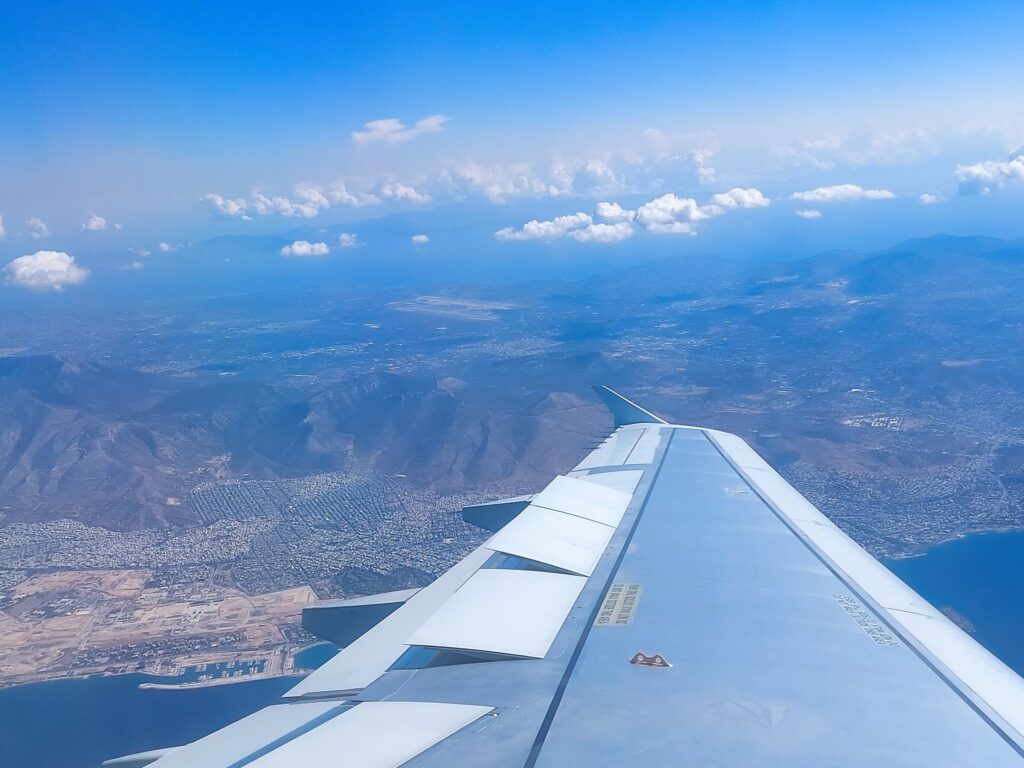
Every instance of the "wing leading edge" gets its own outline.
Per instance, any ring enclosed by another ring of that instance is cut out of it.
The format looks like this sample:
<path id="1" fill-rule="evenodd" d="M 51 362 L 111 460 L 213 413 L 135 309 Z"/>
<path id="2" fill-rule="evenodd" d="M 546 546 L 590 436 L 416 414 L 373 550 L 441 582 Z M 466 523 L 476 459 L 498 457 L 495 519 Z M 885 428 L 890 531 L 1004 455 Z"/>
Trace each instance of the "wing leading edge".
<path id="1" fill-rule="evenodd" d="M 485 519 L 494 536 L 429 586 L 409 595 L 384 596 L 362 635 L 288 693 L 284 700 L 188 746 L 152 755 L 156 768 L 271 766 L 417 766 L 714 765 L 859 766 L 953 765 L 992 768 L 1024 765 L 1024 682 L 850 540 L 734 434 L 667 423 L 610 390 L 600 389 L 618 428 L 574 469 L 533 496 L 503 502 L 498 515 L 476 506 L 466 518 Z M 367 615 L 363 604 L 344 608 Z"/>

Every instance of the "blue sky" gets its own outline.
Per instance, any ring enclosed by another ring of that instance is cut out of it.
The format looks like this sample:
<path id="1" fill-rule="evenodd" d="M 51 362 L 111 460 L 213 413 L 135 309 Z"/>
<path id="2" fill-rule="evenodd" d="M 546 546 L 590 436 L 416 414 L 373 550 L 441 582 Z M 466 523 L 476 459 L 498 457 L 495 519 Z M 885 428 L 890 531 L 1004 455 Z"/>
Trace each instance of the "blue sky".
<path id="1" fill-rule="evenodd" d="M 114 269 L 141 274 L 206 239 L 224 235 L 283 236 L 283 263 L 394 256 L 455 261 L 467 242 L 497 261 L 547 253 L 553 258 L 636 258 L 674 248 L 720 252 L 879 246 L 900 238 L 941 232 L 1019 237 L 1024 187 L 1024 112 L 1018 94 L 1024 66 L 1019 50 L 1024 8 L 1019 2 L 949 3 L 780 2 L 646 3 L 635 6 L 600 2 L 494 6 L 442 3 L 274 3 L 42 3 L 5 6 L 0 35 L 0 204 L 5 290 L 65 293 Z M 375 240 L 382 221 L 395 222 L 387 237 Z M 67 255 L 19 262 L 40 251 Z"/>

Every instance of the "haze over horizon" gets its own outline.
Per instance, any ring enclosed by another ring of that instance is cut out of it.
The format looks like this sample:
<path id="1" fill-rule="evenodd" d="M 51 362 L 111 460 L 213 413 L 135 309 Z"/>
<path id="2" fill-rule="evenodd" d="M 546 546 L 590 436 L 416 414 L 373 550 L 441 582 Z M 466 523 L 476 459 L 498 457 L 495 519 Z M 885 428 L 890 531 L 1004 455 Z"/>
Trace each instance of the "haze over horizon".
<path id="1" fill-rule="evenodd" d="M 635 13 L 601 2 L 580 13 L 573 4 L 476 10 L 446 4 L 398 4 L 383 15 L 373 4 L 309 7 L 304 15 L 276 6 L 180 4 L 164 10 L 111 2 L 98 9 L 30 6 L 10 8 L 0 38 L 0 94 L 7 114 L 0 124 L 0 303 L 23 307 L 44 294 L 68 295 L 94 283 L 97 297 L 202 295 L 214 270 L 221 291 L 273 288 L 293 272 L 322 270 L 343 284 L 347 273 L 383 285 L 418 275 L 449 278 L 471 268 L 473 278 L 521 278 L 589 271 L 608 263 L 670 255 L 761 261 L 838 248 L 876 250 L 907 238 L 941 233 L 1018 238 L 1024 190 L 1024 119 L 1013 97 L 1022 69 L 1017 47 L 1024 12 L 1017 3 L 995 2 L 969 16 L 957 4 L 915 2 L 884 8 L 860 2 L 834 7 L 791 1 L 770 3 L 697 3 L 681 14 L 672 3 L 654 3 Z"/>

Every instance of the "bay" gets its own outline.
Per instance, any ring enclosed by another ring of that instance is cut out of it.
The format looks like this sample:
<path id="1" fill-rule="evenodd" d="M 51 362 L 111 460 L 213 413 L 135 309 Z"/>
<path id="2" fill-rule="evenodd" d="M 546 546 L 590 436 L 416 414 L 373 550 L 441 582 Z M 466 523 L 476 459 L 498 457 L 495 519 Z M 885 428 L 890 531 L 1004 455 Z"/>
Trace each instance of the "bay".
<path id="1" fill-rule="evenodd" d="M 936 607 L 955 620 L 979 642 L 1019 674 L 1024 675 L 1024 531 L 975 534 L 936 546 L 921 556 L 887 561 L 887 567 Z"/>
<path id="2" fill-rule="evenodd" d="M 103 760 L 130 753 L 188 743 L 276 701 L 298 681 L 292 676 L 200 688 L 169 690 L 139 689 L 140 683 L 181 681 L 141 675 L 123 675 L 51 681 L 0 689 L 0 766 L 44 766 L 48 768 L 97 768 Z"/>

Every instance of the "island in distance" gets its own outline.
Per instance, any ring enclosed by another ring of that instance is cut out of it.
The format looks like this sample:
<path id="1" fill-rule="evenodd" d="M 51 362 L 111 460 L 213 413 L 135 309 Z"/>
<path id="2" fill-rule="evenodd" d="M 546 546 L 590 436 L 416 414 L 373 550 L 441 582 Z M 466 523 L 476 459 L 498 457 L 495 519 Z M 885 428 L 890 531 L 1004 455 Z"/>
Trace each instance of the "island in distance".
<path id="1" fill-rule="evenodd" d="M 610 426 L 588 385 L 612 383 L 674 421 L 717 427 L 744 435 L 790 482 L 877 556 L 898 557 L 973 531 L 1020 527 L 1024 521 L 1024 363 L 1017 354 L 1024 325 L 1024 245 L 989 238 L 932 238 L 871 254 L 835 253 L 760 269 L 720 263 L 698 275 L 681 259 L 666 259 L 583 280 L 482 288 L 465 284 L 439 296 L 393 291 L 356 297 L 327 291 L 204 302 L 120 307 L 90 319 L 101 331 L 85 333 L 73 308 L 39 321 L 31 312 L 7 313 L 0 332 L 0 685 L 86 675 L 146 672 L 193 686 L 297 672 L 295 655 L 314 640 L 298 626 L 301 607 L 318 598 L 351 596 L 424 585 L 481 540 L 456 514 L 465 504 L 536 489 L 592 448 Z"/>

